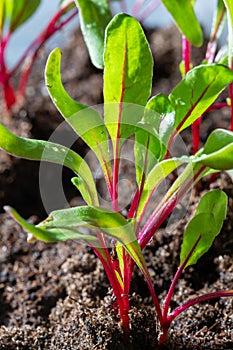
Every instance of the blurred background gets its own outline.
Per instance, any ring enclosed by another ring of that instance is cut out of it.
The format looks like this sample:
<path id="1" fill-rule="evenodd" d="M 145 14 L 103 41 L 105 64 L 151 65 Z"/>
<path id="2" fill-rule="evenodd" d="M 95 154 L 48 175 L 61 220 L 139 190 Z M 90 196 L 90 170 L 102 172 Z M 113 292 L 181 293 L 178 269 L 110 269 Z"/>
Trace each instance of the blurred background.
<path id="1" fill-rule="evenodd" d="M 38 11 L 21 27 L 17 31 L 12 38 L 7 53 L 7 60 L 10 67 L 13 66 L 19 56 L 23 53 L 25 49 L 31 42 L 35 36 L 41 32 L 55 12 L 57 10 L 60 0 L 46 1 L 48 0 L 42 0 Z M 172 19 L 164 7 L 159 0 L 155 1 L 158 5 L 157 9 L 151 13 L 149 17 L 143 22 L 144 26 L 157 28 L 170 25 L 172 23 Z M 197 16 L 198 16 L 206 34 L 208 35 L 211 25 L 210 21 L 214 8 L 216 4 L 216 0 L 211 0 L 205 1 L 201 0 L 197 0 L 195 8 Z M 78 26 L 78 16 L 67 26 L 65 28 L 50 39 L 47 45 L 51 49 L 57 46 L 62 47 L 69 38 L 69 32 L 73 30 L 73 28 Z M 131 11 L 136 0 L 127 0 L 126 3 L 128 13 L 132 13 Z M 118 12 L 122 10 L 119 3 L 112 3 L 113 10 Z M 146 4 L 149 1 L 145 1 Z"/>

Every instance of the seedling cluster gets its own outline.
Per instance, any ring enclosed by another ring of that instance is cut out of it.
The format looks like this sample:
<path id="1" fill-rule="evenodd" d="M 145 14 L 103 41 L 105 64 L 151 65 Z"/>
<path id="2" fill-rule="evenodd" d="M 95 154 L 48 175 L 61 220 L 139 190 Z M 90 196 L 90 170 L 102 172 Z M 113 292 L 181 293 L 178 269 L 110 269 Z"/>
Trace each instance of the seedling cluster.
<path id="1" fill-rule="evenodd" d="M 189 300 L 171 311 L 171 301 L 178 281 L 186 267 L 196 263 L 201 256 L 208 251 L 219 232 L 226 217 L 227 197 L 225 193 L 219 190 L 208 191 L 201 199 L 193 217 L 185 228 L 180 254 L 180 263 L 163 303 L 159 300 L 143 255 L 143 251 L 161 226 L 185 195 L 189 191 L 204 177 L 213 173 L 233 169 L 233 131 L 216 128 L 209 136 L 201 149 L 194 136 L 194 144 L 198 146 L 193 155 L 184 155 L 172 156 L 172 147 L 179 134 L 185 129 L 192 126 L 195 131 L 201 115 L 211 109 L 220 107 L 214 103 L 222 91 L 233 83 L 233 71 L 227 65 L 232 48 L 228 52 L 227 60 L 223 56 L 221 63 L 214 63 L 213 49 L 210 45 L 214 45 L 224 15 L 228 12 L 228 21 L 232 22 L 232 9 L 230 1 L 218 1 L 217 10 L 206 60 L 199 66 L 192 68 L 190 62 L 190 45 L 202 45 L 202 33 L 195 15 L 192 2 L 171 0 L 163 2 L 174 17 L 184 36 L 184 60 L 182 66 L 183 78 L 168 96 L 161 94 L 151 96 L 153 61 L 149 45 L 140 24 L 134 17 L 121 13 L 107 20 L 105 14 L 110 13 L 107 1 L 93 1 L 96 7 L 84 7 L 83 1 L 77 1 L 80 12 L 82 29 L 87 42 L 92 60 L 95 65 L 104 69 L 104 102 L 103 115 L 96 109 L 81 104 L 71 98 L 63 86 L 60 72 L 61 54 L 60 49 L 55 49 L 49 56 L 45 71 L 46 86 L 53 102 L 63 117 L 94 153 L 100 164 L 111 204 L 111 209 L 101 206 L 93 175 L 87 162 L 71 149 L 55 143 L 18 137 L 12 134 L 1 124 L 0 129 L 0 147 L 15 156 L 42 161 L 47 161 L 64 165 L 72 170 L 76 176 L 72 179 L 87 205 L 52 211 L 46 219 L 37 225 L 33 225 L 22 218 L 13 208 L 5 207 L 6 211 L 14 217 L 29 234 L 29 241 L 37 239 L 47 242 L 53 242 L 80 239 L 86 242 L 93 250 L 102 263 L 116 299 L 122 326 L 126 340 L 130 340 L 129 312 L 130 308 L 129 297 L 134 265 L 139 267 L 145 279 L 152 297 L 161 331 L 158 342 L 161 346 L 165 343 L 172 321 L 188 308 L 201 302 L 222 297 L 233 296 L 233 290 L 224 290 L 208 293 Z M 129 208 L 123 210 L 119 205 L 119 173 L 122 149 L 129 138 L 133 142 L 134 152 L 135 185 L 136 189 Z M 152 198 L 160 186 L 172 173 L 174 178 L 162 200 L 154 202 Z M 99 20 L 94 22 L 93 10 Z M 101 8 L 96 13 L 97 2 Z M 93 35 L 99 45 L 93 43 Z M 84 233 L 83 228 L 91 230 Z M 106 21 L 101 21 L 103 15 Z"/>

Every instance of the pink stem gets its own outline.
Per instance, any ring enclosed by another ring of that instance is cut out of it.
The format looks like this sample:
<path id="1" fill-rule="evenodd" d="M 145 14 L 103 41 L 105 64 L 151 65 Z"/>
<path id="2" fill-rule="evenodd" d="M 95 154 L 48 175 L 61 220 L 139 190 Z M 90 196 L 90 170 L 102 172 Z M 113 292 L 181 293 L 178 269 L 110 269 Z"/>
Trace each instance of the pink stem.
<path id="1" fill-rule="evenodd" d="M 185 36 L 182 36 L 182 53 L 184 65 L 184 71 L 185 75 L 189 72 L 190 68 L 191 56 L 191 45 L 190 43 Z"/>
<path id="2" fill-rule="evenodd" d="M 129 306 L 128 295 L 124 294 L 115 273 L 115 268 L 110 256 L 107 248 L 103 248 L 107 259 L 107 262 L 104 257 L 97 248 L 92 246 L 92 248 L 98 258 L 101 262 L 103 266 L 113 290 L 113 292 L 116 298 L 120 313 L 122 328 L 123 326 L 124 335 L 127 342 L 129 341 L 130 332 L 129 325 Z M 102 239 L 98 234 L 98 238 L 101 238 L 100 241 L 100 245 L 102 245 Z"/>
<path id="3" fill-rule="evenodd" d="M 138 17 L 138 15 L 142 6 L 145 1 L 146 0 L 136 0 L 134 5 L 132 9 L 132 16 L 137 17 Z"/>
<path id="4" fill-rule="evenodd" d="M 218 103 L 214 104 L 207 109 L 206 112 L 208 112 L 224 108 L 225 107 L 229 107 L 229 106 L 227 102 L 220 102 L 222 103 Z"/>
<path id="5" fill-rule="evenodd" d="M 77 11 L 74 11 L 67 19 L 56 26 L 54 25 L 46 34 L 46 31 L 40 36 L 36 39 L 39 39 L 34 42 L 35 46 L 37 41 L 37 47 L 35 47 L 35 50 L 33 54 L 30 59 L 29 63 L 23 72 L 23 73 L 20 80 L 19 87 L 19 96 L 21 97 L 25 95 L 25 90 L 29 75 L 36 59 L 39 51 L 44 44 L 52 35 L 59 30 L 61 30 L 70 20 L 74 18 L 74 17 L 77 13 Z M 32 50 L 33 46 L 33 44 L 31 48 Z M 28 53 L 29 55 L 29 50 Z"/>
<path id="6" fill-rule="evenodd" d="M 34 51 L 34 55 L 35 55 L 35 51 L 38 51 L 45 42 L 46 41 L 56 32 L 61 29 L 72 19 L 77 15 L 78 11 L 77 9 L 74 9 L 73 13 L 65 20 L 59 24 L 56 23 L 63 15 L 66 11 L 68 7 L 69 8 L 70 4 L 67 5 L 67 6 L 59 10 L 50 21 L 47 26 L 45 30 L 34 40 L 26 50 L 16 65 L 11 71 L 11 75 L 13 75 L 19 70 L 20 66 L 24 63 L 25 59 L 29 56 L 31 51 Z"/>
<path id="7" fill-rule="evenodd" d="M 5 61 L 5 51 L 11 36 L 11 33 L 8 33 L 4 39 L 0 35 L 0 83 L 2 86 L 5 104 L 8 111 L 10 111 L 11 108 L 14 104 L 16 100 L 15 93 L 14 89 L 10 82 L 10 74 L 7 70 L 6 64 Z"/>
<path id="8" fill-rule="evenodd" d="M 139 244 L 142 250 L 143 250 L 153 236 L 155 232 L 161 225 L 168 216 L 174 209 L 181 199 L 193 185 L 195 182 L 201 175 L 205 171 L 206 167 L 202 166 L 197 172 L 192 179 L 186 183 L 182 183 L 183 187 L 176 191 L 164 202 L 154 211 L 145 224 L 143 228 L 140 233 L 139 239 Z"/>
<path id="9" fill-rule="evenodd" d="M 200 127 L 202 119 L 202 116 L 200 116 L 192 125 L 192 130 L 193 142 L 192 153 L 194 156 L 199 149 L 200 143 Z"/>
<path id="10" fill-rule="evenodd" d="M 189 72 L 190 68 L 191 56 L 191 45 L 190 43 L 185 36 L 182 36 L 182 50 L 184 66 L 184 71 L 185 75 Z M 200 116 L 192 125 L 193 148 L 193 154 L 194 154 L 198 151 L 200 142 L 200 125 L 202 117 Z"/>
<path id="11" fill-rule="evenodd" d="M 186 266 L 188 262 L 194 251 L 201 239 L 202 235 L 200 234 L 198 238 L 188 254 L 186 258 L 182 264 L 179 267 L 173 279 L 167 295 L 164 306 L 163 315 L 165 322 L 167 321 L 167 317 L 170 304 L 171 300 L 173 294 L 178 281 Z"/>
<path id="12" fill-rule="evenodd" d="M 188 301 L 179 307 L 177 308 L 169 315 L 168 320 L 170 323 L 179 315 L 190 307 L 202 302 L 206 302 L 211 300 L 213 299 L 217 299 L 222 297 L 226 297 L 233 296 L 233 290 L 221 290 L 223 291 L 219 291 L 205 294 L 194 298 Z"/>
<path id="13" fill-rule="evenodd" d="M 161 2 L 160 0 L 153 0 L 155 1 L 151 1 L 141 14 L 138 19 L 142 23 L 154 12 Z"/>
<path id="14" fill-rule="evenodd" d="M 230 130 L 233 131 L 233 85 L 232 82 L 229 86 L 229 95 L 231 103 L 230 106 L 231 115 Z"/>

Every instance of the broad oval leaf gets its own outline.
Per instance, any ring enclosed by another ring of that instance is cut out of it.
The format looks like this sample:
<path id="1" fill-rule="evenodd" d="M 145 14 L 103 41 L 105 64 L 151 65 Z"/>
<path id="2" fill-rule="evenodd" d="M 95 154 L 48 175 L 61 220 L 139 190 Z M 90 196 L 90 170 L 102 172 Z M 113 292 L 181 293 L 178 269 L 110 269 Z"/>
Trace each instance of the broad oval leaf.
<path id="1" fill-rule="evenodd" d="M 219 190 L 214 190 L 207 193 L 202 197 L 198 206 L 194 217 L 189 223 L 186 228 L 183 239 L 180 256 L 180 264 L 184 263 L 185 260 L 196 243 L 199 239 L 199 241 L 190 258 L 189 258 L 185 267 L 195 264 L 200 257 L 209 250 L 215 238 L 218 234 L 222 226 L 223 222 L 226 217 L 227 201 L 227 197 L 225 193 Z"/>
<path id="2" fill-rule="evenodd" d="M 151 92 L 152 74 L 153 61 L 150 49 L 144 33 L 140 24 L 136 19 L 125 14 L 118 14 L 112 20 L 107 27 L 105 37 L 104 66 L 104 92 L 105 114 L 105 121 L 111 137 L 114 141 L 117 138 L 130 136 L 134 131 L 135 124 L 142 118 L 142 110 L 140 106 L 145 106 L 148 98 Z M 132 121 L 126 126 L 120 124 L 124 119 L 129 120 L 131 116 Z M 135 105 L 130 109 L 130 104 Z M 127 127 L 127 133 L 123 133 Z M 139 106 L 138 110 L 134 106 Z"/>
<path id="3" fill-rule="evenodd" d="M 81 29 L 87 46 L 89 51 L 90 57 L 93 64 L 98 68 L 103 68 L 103 61 L 104 41 L 104 37 L 105 29 L 107 25 L 110 21 L 112 17 L 108 2 L 107 0 L 88 0 L 90 1 L 82 0 L 75 0 L 76 5 L 79 9 Z"/>
<path id="4" fill-rule="evenodd" d="M 201 27 L 195 14 L 193 5 L 192 1 L 182 0 L 161 0 L 174 19 L 177 25 L 181 31 L 194 46 L 201 46 L 203 42 L 203 35 Z"/>
<path id="5" fill-rule="evenodd" d="M 4 127 L 0 123 L 0 147 L 12 155 L 27 159 L 43 161 L 46 161 L 66 166 L 75 172 L 79 176 L 83 179 L 84 182 L 90 197 L 92 200 L 92 204 L 98 204 L 98 197 L 93 177 L 89 167 L 87 164 L 78 154 L 66 147 L 58 144 L 46 141 L 40 140 L 34 140 L 16 136 L 11 133 Z"/>
<path id="6" fill-rule="evenodd" d="M 212 64 L 208 65 L 201 65 L 189 71 L 183 80 L 174 88 L 169 97 L 170 100 L 176 111 L 175 126 L 178 133 L 189 126 L 205 112 L 208 107 L 212 104 L 225 87 L 233 81 L 233 72 L 228 68 L 219 64 Z"/>

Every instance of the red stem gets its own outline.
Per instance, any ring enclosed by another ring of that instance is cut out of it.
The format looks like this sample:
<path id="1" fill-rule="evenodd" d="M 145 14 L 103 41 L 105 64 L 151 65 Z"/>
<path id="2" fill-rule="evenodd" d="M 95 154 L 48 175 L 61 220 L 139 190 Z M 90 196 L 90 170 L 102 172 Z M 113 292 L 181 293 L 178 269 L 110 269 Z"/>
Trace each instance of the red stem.
<path id="1" fill-rule="evenodd" d="M 114 271 L 115 271 L 115 268 L 110 256 L 107 248 L 105 249 L 104 247 L 105 256 L 107 257 L 107 261 L 105 260 L 103 256 L 99 251 L 98 249 L 92 246 L 92 248 L 98 258 L 101 262 L 107 275 L 109 281 L 111 285 L 118 305 L 124 334 L 126 341 L 129 341 L 129 337 L 130 333 L 129 328 L 129 306 L 128 295 L 124 294 L 119 282 Z"/>
<path id="2" fill-rule="evenodd" d="M 179 267 L 173 279 L 166 298 L 164 306 L 163 315 L 165 322 L 167 322 L 167 317 L 170 304 L 171 300 L 173 294 L 178 281 L 186 266 L 188 262 L 194 251 L 201 239 L 202 235 L 200 234 L 198 238 L 188 254 L 186 258 L 182 264 Z"/>
<path id="3" fill-rule="evenodd" d="M 114 165 L 113 168 L 113 184 L 112 201 L 112 205 L 113 209 L 117 212 L 119 211 L 118 202 L 118 187 L 119 167 L 120 147 L 119 147 L 121 123 L 121 121 L 123 110 L 123 105 L 125 89 L 125 75 L 127 60 L 127 48 L 125 43 L 124 52 L 124 57 L 122 73 L 121 88 L 121 95 L 120 97 L 119 108 L 117 126 L 117 133 L 115 143 Z"/>
<path id="4" fill-rule="evenodd" d="M 168 320 L 170 323 L 179 315 L 184 311 L 190 307 L 202 302 L 206 302 L 211 300 L 213 299 L 217 299 L 222 297 L 226 297 L 233 296 L 233 290 L 221 290 L 223 291 L 219 291 L 205 294 L 194 298 L 188 301 L 179 307 L 177 308 L 169 315 Z"/>
<path id="5" fill-rule="evenodd" d="M 191 45 L 190 43 L 185 36 L 182 36 L 182 54 L 184 65 L 184 71 L 185 75 L 187 74 L 190 69 L 191 55 Z"/>
<path id="6" fill-rule="evenodd" d="M 192 125 L 192 133 L 193 141 L 192 150 L 192 154 L 195 155 L 199 149 L 200 143 L 200 127 L 202 119 L 202 116 L 200 116 Z"/>
<path id="7" fill-rule="evenodd" d="M 60 23 L 61 24 L 56 25 L 56 21 L 58 21 L 65 11 L 69 5 L 68 5 L 63 9 L 58 11 L 58 12 L 49 23 L 45 31 L 40 35 L 35 40 L 26 51 L 17 65 L 14 69 L 13 72 L 21 65 L 26 57 L 30 55 L 30 51 L 34 50 L 33 54 L 31 56 L 30 61 L 26 68 L 24 70 L 20 80 L 19 87 L 19 96 L 24 96 L 27 82 L 31 70 L 39 51 L 46 41 L 59 30 L 60 30 L 70 21 L 76 16 L 77 12 L 76 8 L 71 15 L 65 20 Z"/>
<path id="8" fill-rule="evenodd" d="M 214 104 L 207 109 L 206 112 L 208 112 L 224 108 L 225 107 L 229 107 L 229 106 L 227 102 L 220 102 L 222 103 L 218 103 Z"/>
<path id="9" fill-rule="evenodd" d="M 145 160 L 144 161 L 142 177 L 139 190 L 136 191 L 135 195 L 133 200 L 128 214 L 128 218 L 136 217 L 139 203 L 142 195 L 145 183 L 147 170 L 148 162 L 148 154 L 150 139 L 150 137 L 148 137 L 146 148 Z M 140 221 L 139 219 L 138 227 L 135 231 L 137 232 L 139 227 Z"/>
<path id="10" fill-rule="evenodd" d="M 139 244 L 142 250 L 143 250 L 153 236 L 155 232 L 161 225 L 168 216 L 174 209 L 181 199 L 188 191 L 192 187 L 195 182 L 205 170 L 207 168 L 203 165 L 194 176 L 194 177 L 185 184 L 183 182 L 183 188 L 178 189 L 173 193 L 172 193 L 170 197 L 157 208 L 155 210 L 148 219 L 140 233 L 139 240 Z"/>
<path id="11" fill-rule="evenodd" d="M 12 106 L 15 102 L 16 101 L 15 92 L 13 87 L 10 83 L 10 74 L 7 70 L 5 59 L 5 51 L 11 36 L 11 33 L 8 33 L 4 39 L 0 35 L 0 83 L 2 86 L 4 98 L 6 105 L 7 110 L 10 111 L 10 110 Z"/>
<path id="12" fill-rule="evenodd" d="M 185 36 L 182 36 L 182 50 L 184 66 L 184 72 L 185 76 L 189 71 L 190 69 L 191 55 L 191 45 L 190 43 Z M 192 129 L 193 147 L 193 154 L 194 154 L 198 151 L 200 142 L 200 131 L 201 115 L 192 125 Z"/>

